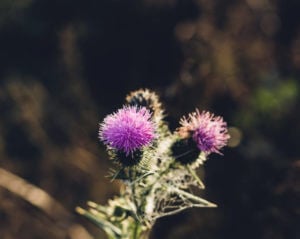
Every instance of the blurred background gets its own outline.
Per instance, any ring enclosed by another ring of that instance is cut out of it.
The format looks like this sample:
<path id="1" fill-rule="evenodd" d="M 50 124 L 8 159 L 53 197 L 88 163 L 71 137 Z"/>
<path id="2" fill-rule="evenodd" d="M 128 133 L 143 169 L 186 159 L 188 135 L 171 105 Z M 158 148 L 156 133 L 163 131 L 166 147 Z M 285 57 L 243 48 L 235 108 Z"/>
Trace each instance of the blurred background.
<path id="1" fill-rule="evenodd" d="M 203 196 L 220 206 L 216 209 L 191 209 L 174 216 L 160 219 L 153 229 L 152 238 L 177 239 L 189 238 L 196 239 L 254 239 L 299 239 L 300 197 L 300 100 L 300 0 L 138 0 L 134 1 L 114 0 L 0 0 L 0 239 L 20 239 L 105 238 L 104 233 L 89 222 L 75 213 L 75 206 L 85 206 L 87 199 L 103 204 L 118 192 L 119 186 L 117 182 L 111 184 L 105 176 L 112 165 L 102 145 L 97 138 L 98 124 L 107 114 L 122 106 L 125 97 L 130 91 L 148 87 L 159 94 L 167 112 L 170 129 L 175 129 L 181 116 L 197 108 L 208 110 L 224 117 L 230 127 L 231 140 L 223 152 L 224 156 L 212 155 L 203 168 L 202 176 L 207 188 Z"/>

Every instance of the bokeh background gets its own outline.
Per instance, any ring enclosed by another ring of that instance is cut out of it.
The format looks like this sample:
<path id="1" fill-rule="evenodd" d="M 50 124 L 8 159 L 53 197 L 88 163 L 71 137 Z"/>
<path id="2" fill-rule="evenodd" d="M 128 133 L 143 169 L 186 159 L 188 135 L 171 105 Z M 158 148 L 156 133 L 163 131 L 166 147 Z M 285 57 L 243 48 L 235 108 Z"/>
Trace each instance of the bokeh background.
<path id="1" fill-rule="evenodd" d="M 111 165 L 103 146 L 97 139 L 98 123 L 108 114 L 122 106 L 125 97 L 130 91 L 142 88 L 148 88 L 157 92 L 164 104 L 171 130 L 176 128 L 180 117 L 196 108 L 209 110 L 224 117 L 230 127 L 231 139 L 228 147 L 224 149 L 224 156 L 212 155 L 203 167 L 202 176 L 207 188 L 203 197 L 218 204 L 218 209 L 191 209 L 177 215 L 159 220 L 153 229 L 152 238 L 177 239 L 230 239 L 294 239 L 299 238 L 300 198 L 300 100 L 300 0 L 139 0 L 133 1 L 111 0 L 0 0 L 0 239 L 20 239 L 105 238 L 104 233 L 89 222 L 77 215 L 74 210 L 76 206 L 84 206 L 87 199 L 103 204 L 118 192 L 119 186 L 117 182 L 111 184 L 105 176 Z"/>

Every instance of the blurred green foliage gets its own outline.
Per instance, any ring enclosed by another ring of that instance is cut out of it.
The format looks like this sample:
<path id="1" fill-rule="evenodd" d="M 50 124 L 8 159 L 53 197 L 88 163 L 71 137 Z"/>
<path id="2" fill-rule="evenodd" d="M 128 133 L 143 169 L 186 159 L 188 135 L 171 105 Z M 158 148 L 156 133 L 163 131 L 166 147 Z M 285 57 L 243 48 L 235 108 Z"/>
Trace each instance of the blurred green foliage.
<path id="1" fill-rule="evenodd" d="M 255 110 L 255 107 L 259 113 L 265 114 L 272 118 L 272 115 L 278 116 L 285 112 L 290 110 L 297 99 L 298 95 L 298 86 L 296 81 L 289 80 L 291 81 L 281 82 L 277 85 L 274 85 L 269 88 L 258 88 L 254 95 L 252 99 L 251 105 Z"/>

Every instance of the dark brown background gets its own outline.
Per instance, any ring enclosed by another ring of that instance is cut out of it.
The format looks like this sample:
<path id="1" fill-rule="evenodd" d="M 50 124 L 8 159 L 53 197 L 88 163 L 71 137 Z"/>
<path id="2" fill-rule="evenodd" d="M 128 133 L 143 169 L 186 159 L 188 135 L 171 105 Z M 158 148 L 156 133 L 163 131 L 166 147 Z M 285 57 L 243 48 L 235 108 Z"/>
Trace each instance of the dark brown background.
<path id="1" fill-rule="evenodd" d="M 205 165 L 203 177 L 207 187 L 204 197 L 218 204 L 218 209 L 194 209 L 157 221 L 152 234 L 153 238 L 250 239 L 299 239 L 299 172 L 300 163 L 299 152 L 300 118 L 299 103 L 300 83 L 300 1 L 296 0 L 197 0 L 139 0 L 134 1 L 114 0 L 0 0 L 0 239 L 35 239 L 88 238 L 80 235 L 81 225 L 96 238 L 104 238 L 103 232 L 74 212 L 76 205 L 84 206 L 87 200 L 104 203 L 118 191 L 118 182 L 111 184 L 105 176 L 111 165 L 102 145 L 97 138 L 98 123 L 109 113 L 122 106 L 124 98 L 129 91 L 145 87 L 157 91 L 165 105 L 171 130 L 175 128 L 180 117 L 196 108 L 206 109 L 223 116 L 231 128 L 232 140 L 224 152 L 224 156 L 212 155 Z M 53 197 L 43 201 L 42 193 L 33 195 L 39 188 Z M 35 187 L 26 188 L 31 182 Z"/>

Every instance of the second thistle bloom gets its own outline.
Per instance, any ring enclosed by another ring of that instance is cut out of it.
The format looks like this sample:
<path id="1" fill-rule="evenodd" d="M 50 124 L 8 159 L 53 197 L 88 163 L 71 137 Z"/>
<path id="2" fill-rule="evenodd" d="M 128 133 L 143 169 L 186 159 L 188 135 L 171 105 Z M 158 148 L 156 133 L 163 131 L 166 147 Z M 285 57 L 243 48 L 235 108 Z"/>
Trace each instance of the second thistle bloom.
<path id="1" fill-rule="evenodd" d="M 178 132 L 181 137 L 185 138 L 191 135 L 192 139 L 196 142 L 198 148 L 202 151 L 207 154 L 212 153 L 217 153 L 221 154 L 220 149 L 225 146 L 226 146 L 227 142 L 230 137 L 228 133 L 227 126 L 226 122 L 224 122 L 222 117 L 218 116 L 214 116 L 214 114 L 204 111 L 200 113 L 197 109 L 196 112 L 191 113 L 187 118 L 183 117 L 180 122 L 181 126 Z"/>
<path id="2" fill-rule="evenodd" d="M 135 106 L 131 106 L 127 107 L 125 106 L 121 109 L 120 109 L 115 113 L 108 115 L 100 126 L 99 132 L 99 136 L 102 141 L 107 145 L 119 151 L 123 152 L 127 155 L 147 145 L 154 139 L 155 135 L 154 133 L 155 129 L 154 124 L 151 120 L 151 113 L 144 107 L 140 108 Z"/>

